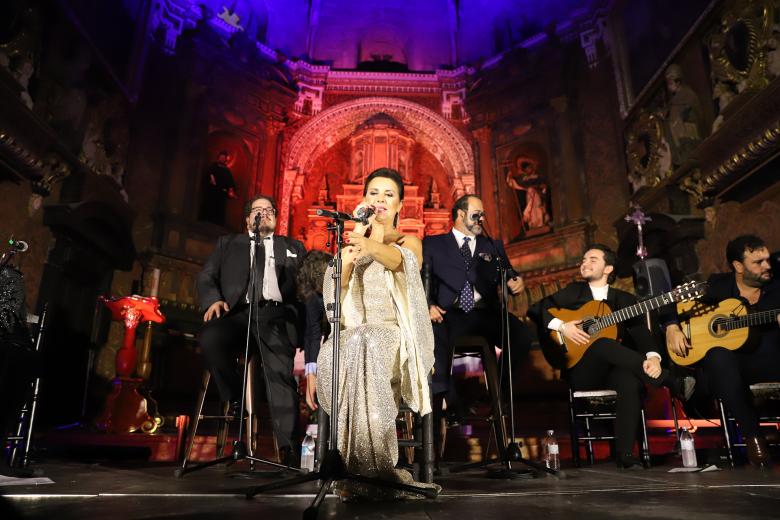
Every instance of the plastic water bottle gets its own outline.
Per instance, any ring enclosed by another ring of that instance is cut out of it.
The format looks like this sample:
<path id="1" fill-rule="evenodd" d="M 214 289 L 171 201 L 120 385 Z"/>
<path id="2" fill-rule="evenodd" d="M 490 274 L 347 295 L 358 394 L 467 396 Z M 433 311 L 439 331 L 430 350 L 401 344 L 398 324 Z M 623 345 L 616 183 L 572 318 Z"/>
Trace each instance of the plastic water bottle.
<path id="1" fill-rule="evenodd" d="M 307 431 L 306 435 L 301 446 L 301 468 L 310 472 L 314 470 L 315 454 L 315 441 L 311 434 Z"/>
<path id="2" fill-rule="evenodd" d="M 697 461 L 693 438 L 687 428 L 684 428 L 680 436 L 680 443 L 683 466 L 687 468 L 693 468 L 698 466 Z"/>
<path id="3" fill-rule="evenodd" d="M 543 460 L 546 467 L 553 470 L 559 470 L 560 468 L 559 446 L 553 430 L 547 430 L 547 434 L 543 440 Z"/>

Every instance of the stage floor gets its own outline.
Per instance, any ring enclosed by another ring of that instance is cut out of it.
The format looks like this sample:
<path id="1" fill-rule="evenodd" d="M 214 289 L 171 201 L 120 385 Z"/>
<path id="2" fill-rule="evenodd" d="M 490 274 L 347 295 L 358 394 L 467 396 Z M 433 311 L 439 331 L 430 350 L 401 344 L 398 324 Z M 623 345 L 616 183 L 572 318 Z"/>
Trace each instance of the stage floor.
<path id="1" fill-rule="evenodd" d="M 444 489 L 438 499 L 397 502 L 343 503 L 330 494 L 324 502 L 319 518 L 480 519 L 496 518 L 593 519 L 623 518 L 644 519 L 679 519 L 705 518 L 712 520 L 743 518 L 777 518 L 780 510 L 780 468 L 763 471 L 748 467 L 704 473 L 668 473 L 676 461 L 671 459 L 667 464 L 642 471 L 620 471 L 608 462 L 584 469 L 565 469 L 567 478 L 561 480 L 551 477 L 505 481 L 485 478 L 484 471 L 475 470 L 436 478 Z M 109 463 L 50 462 L 37 467 L 55 483 L 35 486 L 0 486 L 6 502 L 0 510 L 10 506 L 20 518 L 51 519 L 153 519 L 274 518 L 288 520 L 299 518 L 312 499 L 317 486 L 309 484 L 249 499 L 243 496 L 241 489 L 279 479 L 275 477 L 250 477 L 219 465 L 177 480 L 173 475 L 174 466 Z M 1 518 L 8 519 L 14 517 L 2 511 Z"/>

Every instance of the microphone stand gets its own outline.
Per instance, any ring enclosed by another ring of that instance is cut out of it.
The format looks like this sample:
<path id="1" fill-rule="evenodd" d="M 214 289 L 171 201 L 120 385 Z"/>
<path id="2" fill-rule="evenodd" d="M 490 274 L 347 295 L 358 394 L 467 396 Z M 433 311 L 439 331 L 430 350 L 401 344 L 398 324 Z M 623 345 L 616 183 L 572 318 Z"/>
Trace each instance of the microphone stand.
<path id="1" fill-rule="evenodd" d="M 239 429 L 237 438 L 233 443 L 233 450 L 231 455 L 221 457 L 205 462 L 189 466 L 186 459 L 181 468 L 177 468 L 174 473 L 176 478 L 180 478 L 189 473 L 223 463 L 232 464 L 242 460 L 248 460 L 250 464 L 250 471 L 254 469 L 254 462 L 294 472 L 302 473 L 304 470 L 269 460 L 256 457 L 248 451 L 247 442 L 243 440 L 243 433 L 246 398 L 250 360 L 251 326 L 254 317 L 257 330 L 259 317 L 259 310 L 255 304 L 257 294 L 262 295 L 262 287 L 257 287 L 256 271 L 255 267 L 258 254 L 258 247 L 262 239 L 259 234 L 260 215 L 256 214 L 253 226 L 253 234 L 250 238 L 250 247 L 254 248 L 254 253 L 250 257 L 250 276 L 248 289 L 249 299 L 249 310 L 246 329 L 246 337 L 244 353 L 244 361 L 240 407 Z M 267 397 L 271 398 L 270 388 L 262 353 L 262 347 L 258 344 L 258 350 L 262 367 Z M 272 426 L 276 432 L 276 423 L 271 416 Z M 251 419 L 247 413 L 247 420 Z"/>
<path id="2" fill-rule="evenodd" d="M 504 257 L 500 255 L 494 241 L 487 232 L 481 218 L 480 220 L 483 231 L 482 235 L 488 240 L 497 263 L 497 268 L 501 281 L 501 343 L 502 355 L 499 370 L 503 379 L 504 358 L 506 358 L 509 381 L 509 406 L 510 438 L 508 443 L 504 449 L 498 449 L 499 458 L 473 463 L 465 464 L 456 468 L 451 468 L 450 472 L 456 472 L 478 467 L 483 467 L 498 462 L 504 466 L 500 469 L 488 470 L 487 476 L 491 478 L 504 479 L 529 478 L 529 471 L 512 465 L 521 464 L 545 472 L 559 478 L 564 478 L 565 474 L 561 471 L 549 468 L 542 464 L 523 458 L 518 445 L 515 441 L 515 421 L 513 387 L 513 374 L 510 317 L 507 303 L 509 298 L 507 283 L 509 270 L 514 271 L 511 266 L 506 265 Z M 503 385 L 499 383 L 499 395 L 498 402 L 499 420 L 503 429 Z M 497 442 L 500 435 L 496 432 Z M 536 476 L 530 472 L 531 477 Z"/>
<path id="3" fill-rule="evenodd" d="M 333 302 L 327 304 L 327 308 L 333 312 L 330 319 L 332 334 L 331 406 L 330 429 L 327 452 L 317 471 L 280 481 L 250 488 L 243 492 L 248 499 L 263 492 L 292 486 L 316 480 L 322 481 L 320 487 L 314 499 L 303 515 L 304 519 L 316 519 L 322 502 L 334 481 L 347 480 L 422 495 L 428 498 L 436 498 L 438 493 L 434 490 L 382 479 L 355 474 L 348 471 L 338 447 L 339 373 L 339 359 L 341 303 L 342 252 L 345 220 L 364 222 L 362 218 L 340 213 L 331 212 L 327 215 L 334 220 L 327 228 L 333 237 L 328 242 L 334 241 L 336 245 L 336 252 L 332 260 Z"/>

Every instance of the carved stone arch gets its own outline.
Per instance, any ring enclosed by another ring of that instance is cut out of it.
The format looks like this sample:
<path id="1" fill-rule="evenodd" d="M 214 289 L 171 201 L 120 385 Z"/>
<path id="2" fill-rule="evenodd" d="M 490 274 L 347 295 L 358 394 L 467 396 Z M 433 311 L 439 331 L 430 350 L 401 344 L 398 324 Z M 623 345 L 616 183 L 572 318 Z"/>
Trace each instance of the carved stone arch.
<path id="1" fill-rule="evenodd" d="M 474 163 L 472 149 L 467 139 L 445 118 L 432 110 L 416 103 L 403 99 L 380 97 L 366 97 L 336 105 L 322 112 L 300 128 L 291 139 L 286 157 L 283 184 L 281 192 L 279 229 L 283 234 L 287 231 L 293 185 L 300 181 L 298 177 L 305 176 L 318 157 L 340 141 L 353 133 L 358 126 L 373 115 L 384 113 L 396 120 L 423 146 L 439 161 L 452 180 L 450 184 L 453 198 L 469 193 L 473 193 L 475 188 Z"/>

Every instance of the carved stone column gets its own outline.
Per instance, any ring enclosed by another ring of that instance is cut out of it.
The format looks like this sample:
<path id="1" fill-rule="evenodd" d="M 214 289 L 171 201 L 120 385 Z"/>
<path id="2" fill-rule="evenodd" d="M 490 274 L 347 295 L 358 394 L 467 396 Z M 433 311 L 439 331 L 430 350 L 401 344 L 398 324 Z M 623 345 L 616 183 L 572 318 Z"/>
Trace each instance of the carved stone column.
<path id="1" fill-rule="evenodd" d="M 291 200 L 294 183 L 299 173 L 298 169 L 285 169 L 279 199 L 279 213 L 277 218 L 278 222 L 277 228 L 280 235 L 288 235 L 292 207 Z"/>
<path id="2" fill-rule="evenodd" d="M 256 189 L 259 188 L 259 192 L 265 194 L 270 195 L 274 195 L 274 188 L 277 184 L 277 178 L 278 172 L 277 167 L 280 158 L 278 157 L 280 134 L 286 125 L 284 122 L 276 120 L 268 120 L 266 123 L 266 135 L 261 177 L 256 184 Z"/>
<path id="3" fill-rule="evenodd" d="M 557 168 L 560 173 L 559 182 L 554 187 L 552 193 L 553 215 L 556 226 L 578 221 L 587 217 L 586 181 L 584 174 L 580 171 L 581 163 L 577 158 L 568 109 L 568 99 L 564 96 L 551 99 L 550 104 L 555 114 L 554 118 L 557 135 L 558 146 L 557 155 Z"/>
<path id="4" fill-rule="evenodd" d="M 475 130 L 472 133 L 477 140 L 478 168 L 478 172 L 479 178 L 475 186 L 484 203 L 487 222 L 494 234 L 501 229 L 498 210 L 499 204 L 499 195 L 497 189 L 493 168 L 492 145 L 492 129 L 486 126 Z"/>

